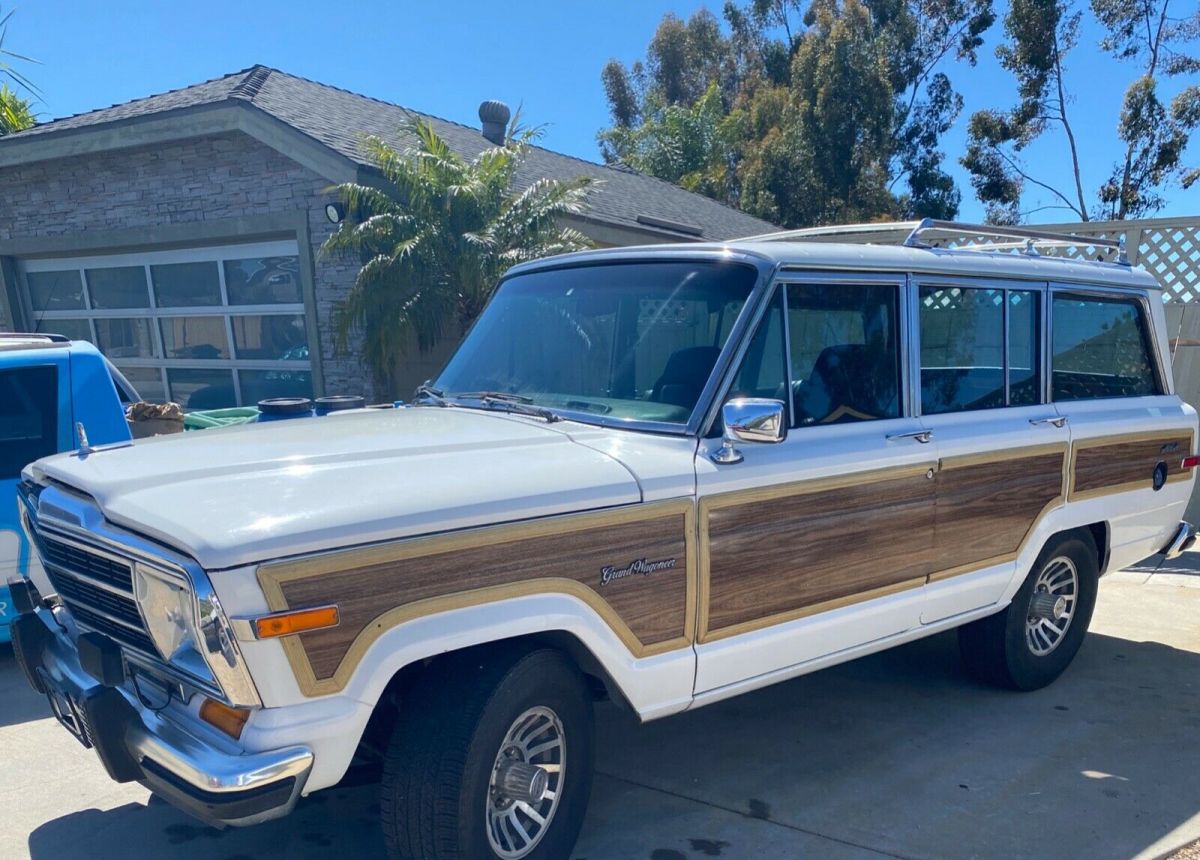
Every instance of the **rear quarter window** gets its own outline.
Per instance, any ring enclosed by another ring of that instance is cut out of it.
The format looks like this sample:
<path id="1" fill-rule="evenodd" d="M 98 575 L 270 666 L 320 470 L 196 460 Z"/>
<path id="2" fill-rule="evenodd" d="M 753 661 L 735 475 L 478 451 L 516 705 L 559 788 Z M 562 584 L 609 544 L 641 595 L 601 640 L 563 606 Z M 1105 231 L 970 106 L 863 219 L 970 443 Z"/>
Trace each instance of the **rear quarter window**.
<path id="1" fill-rule="evenodd" d="M 58 402 L 58 380 L 57 368 L 51 365 L 5 369 L 0 369 L 0 480 L 17 478 L 26 464 L 57 451 Z"/>
<path id="2" fill-rule="evenodd" d="M 1052 395 L 1056 401 L 1153 395 L 1162 392 L 1152 357 L 1147 321 L 1141 303 L 1133 299 L 1056 294 L 1053 299 Z"/>

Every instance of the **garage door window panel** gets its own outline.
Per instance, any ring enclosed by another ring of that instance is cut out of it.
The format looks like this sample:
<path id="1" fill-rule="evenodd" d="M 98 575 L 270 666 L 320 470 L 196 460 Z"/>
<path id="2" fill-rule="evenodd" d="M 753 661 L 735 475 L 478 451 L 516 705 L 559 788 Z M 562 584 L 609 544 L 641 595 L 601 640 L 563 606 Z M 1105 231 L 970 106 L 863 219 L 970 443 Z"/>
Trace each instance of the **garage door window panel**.
<path id="1" fill-rule="evenodd" d="M 89 269 L 85 272 L 91 306 L 93 310 L 147 308 L 151 307 L 144 266 L 114 267 Z"/>
<path id="2" fill-rule="evenodd" d="M 160 321 L 165 357 L 172 359 L 213 360 L 230 358 L 230 353 L 224 317 L 216 316 L 163 317 Z"/>
<path id="3" fill-rule="evenodd" d="M 54 260 L 18 261 L 38 329 L 93 342 L 122 369 L 149 400 L 176 399 L 188 409 L 253 403 L 264 397 L 313 392 L 308 318 L 300 281 L 299 260 L 294 242 L 279 241 L 220 247 L 138 252 Z"/>
<path id="4" fill-rule="evenodd" d="M 218 306 L 222 304 L 219 272 L 216 262 L 200 262 L 157 265 L 150 266 L 154 288 L 155 302 L 158 307 Z"/>
<path id="5" fill-rule="evenodd" d="M 105 355 L 112 359 L 146 358 L 150 359 L 158 357 L 157 343 L 152 328 L 152 320 L 148 318 L 100 318 L 95 320 L 96 334 L 96 344 Z"/>
<path id="6" fill-rule="evenodd" d="M 224 271 L 229 305 L 299 304 L 303 301 L 298 272 L 298 259 L 293 256 L 276 256 L 224 261 Z"/>
<path id="7" fill-rule="evenodd" d="M 78 270 L 71 271 L 46 271 L 29 273 L 27 279 L 31 305 L 35 311 L 52 311 L 85 309 L 82 278 Z"/>

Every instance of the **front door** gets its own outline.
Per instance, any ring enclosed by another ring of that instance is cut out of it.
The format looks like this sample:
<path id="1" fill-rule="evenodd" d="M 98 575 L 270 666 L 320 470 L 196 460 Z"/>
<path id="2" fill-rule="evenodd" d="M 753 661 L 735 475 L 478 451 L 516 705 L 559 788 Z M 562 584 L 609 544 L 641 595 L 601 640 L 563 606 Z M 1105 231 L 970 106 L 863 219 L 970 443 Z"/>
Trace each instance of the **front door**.
<path id="1" fill-rule="evenodd" d="M 964 278 L 923 278 L 915 281 L 912 296 L 917 323 L 918 393 L 923 426 L 930 432 L 939 457 L 932 571 L 922 621 L 931 623 L 997 603 L 1013 585 L 1019 555 L 1038 534 L 1037 525 L 1046 512 L 1062 504 L 1069 433 L 1052 405 L 1045 403 L 1043 332 L 1045 285 Z"/>
<path id="2" fill-rule="evenodd" d="M 721 442 L 719 432 L 701 441 L 696 458 L 701 556 L 697 694 L 732 692 L 753 665 L 759 678 L 919 626 L 921 601 L 932 554 L 936 452 L 905 400 L 906 379 L 901 343 L 908 312 L 904 277 L 813 275 L 779 284 L 723 398 L 742 396 L 770 397 L 787 402 L 789 435 L 781 444 L 741 444 L 742 462 L 722 466 L 711 459 Z"/>

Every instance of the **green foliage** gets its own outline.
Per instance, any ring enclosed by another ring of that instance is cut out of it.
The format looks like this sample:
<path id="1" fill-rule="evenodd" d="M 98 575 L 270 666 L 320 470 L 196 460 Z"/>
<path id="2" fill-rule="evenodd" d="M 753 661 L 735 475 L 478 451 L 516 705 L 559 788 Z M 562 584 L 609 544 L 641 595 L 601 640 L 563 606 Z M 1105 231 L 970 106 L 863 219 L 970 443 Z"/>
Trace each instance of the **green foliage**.
<path id="1" fill-rule="evenodd" d="M 35 124 L 35 118 L 29 101 L 21 97 L 5 84 L 0 82 L 0 136 L 29 128 Z"/>
<path id="2" fill-rule="evenodd" d="M 1097 204 L 1089 209 L 1080 167 L 1079 146 L 1067 109 L 1071 102 L 1066 76 L 1066 57 L 1077 41 L 1082 13 L 1074 8 L 1072 0 L 1012 0 L 1005 21 L 1005 42 L 996 51 L 1002 65 L 1016 78 L 1020 102 L 1008 111 L 984 110 L 972 116 L 968 130 L 968 146 L 962 162 L 972 175 L 972 185 L 993 219 L 1011 222 L 1025 217 L 1020 204 L 1027 186 L 1034 185 L 1049 193 L 1055 202 L 1040 208 L 1065 208 L 1084 221 L 1093 216 L 1120 219 L 1146 216 L 1163 206 L 1162 190 L 1176 181 L 1186 189 L 1200 177 L 1200 171 L 1181 164 L 1191 133 L 1200 121 L 1200 87 L 1186 87 L 1167 105 L 1159 97 L 1160 79 L 1200 71 L 1200 59 L 1186 49 L 1200 39 L 1200 10 L 1182 19 L 1170 16 L 1171 0 L 1091 0 L 1091 10 L 1106 33 L 1099 46 L 1119 60 L 1136 64 L 1141 69 L 1126 91 L 1117 130 L 1126 150 L 1096 194 Z M 1030 143 L 1052 132 L 1060 132 L 1073 169 L 1067 185 L 1036 178 L 1020 155 Z"/>
<path id="3" fill-rule="evenodd" d="M 471 161 L 453 152 L 428 121 L 414 121 L 404 130 L 416 143 L 401 153 L 376 136 L 365 138 L 365 147 L 382 180 L 377 184 L 343 183 L 335 188 L 348 216 L 322 246 L 322 253 L 348 255 L 362 263 L 351 291 L 334 315 L 338 349 L 345 349 L 352 331 L 363 331 L 364 357 L 382 390 L 393 392 L 395 367 L 412 337 L 421 351 L 428 351 L 441 339 L 447 327 L 456 325 L 461 334 L 482 310 L 504 270 L 516 264 L 552 254 L 583 249 L 591 244 L 581 233 L 561 227 L 560 216 L 582 213 L 591 180 L 583 177 L 569 182 L 541 179 L 517 193 L 512 184 L 537 131 L 516 132 L 515 118 L 506 145 L 487 149 Z"/>
<path id="4" fill-rule="evenodd" d="M 730 0 L 724 5 L 725 32 L 711 13 L 700 11 L 686 21 L 666 15 L 648 46 L 646 61 L 627 68 L 613 60 L 601 72 L 614 123 L 598 135 L 604 157 L 700 191 L 762 217 L 793 227 L 849 217 L 875 218 L 908 215 L 952 217 L 957 211 L 960 195 L 944 168 L 939 140 L 961 111 L 961 99 L 940 67 L 951 58 L 973 64 L 983 33 L 994 21 L 990 0 L 749 0 L 741 6 Z"/>

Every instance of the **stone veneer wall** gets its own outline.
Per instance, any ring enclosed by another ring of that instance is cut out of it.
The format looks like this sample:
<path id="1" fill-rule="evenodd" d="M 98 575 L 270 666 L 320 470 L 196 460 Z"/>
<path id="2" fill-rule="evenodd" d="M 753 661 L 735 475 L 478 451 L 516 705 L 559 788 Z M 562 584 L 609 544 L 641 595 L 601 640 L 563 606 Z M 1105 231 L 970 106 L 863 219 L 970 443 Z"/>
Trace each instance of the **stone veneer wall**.
<path id="1" fill-rule="evenodd" d="M 368 372 L 355 355 L 335 355 L 331 312 L 351 287 L 357 267 L 352 261 L 320 258 L 318 248 L 333 229 L 323 213 L 330 181 L 239 131 L 169 143 L 4 168 L 0 168 L 0 255 L 6 240 L 35 237 L 64 237 L 64 246 L 87 232 L 219 221 L 240 217 L 284 213 L 306 213 L 314 263 L 314 290 L 325 392 L 374 394 Z M 228 234 L 205 244 L 234 243 L 241 237 Z M 0 327 L 11 327 L 12 320 L 0 320 Z"/>

